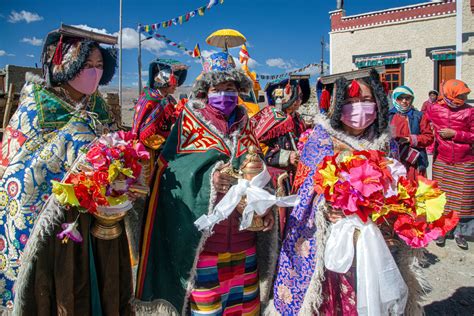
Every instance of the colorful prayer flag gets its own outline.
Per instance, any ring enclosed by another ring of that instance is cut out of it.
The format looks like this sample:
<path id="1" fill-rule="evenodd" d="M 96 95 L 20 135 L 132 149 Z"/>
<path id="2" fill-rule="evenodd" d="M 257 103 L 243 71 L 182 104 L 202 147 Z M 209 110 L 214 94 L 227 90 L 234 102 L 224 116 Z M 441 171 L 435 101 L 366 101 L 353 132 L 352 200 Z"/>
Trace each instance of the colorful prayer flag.
<path id="1" fill-rule="evenodd" d="M 201 6 L 198 10 L 198 14 L 201 16 L 203 16 L 206 9 L 206 8 L 204 5 L 202 8 Z"/>
<path id="2" fill-rule="evenodd" d="M 193 51 L 192 56 L 192 57 L 196 58 L 201 57 L 201 54 L 199 44 L 196 44 L 196 45 Z"/>
<path id="3" fill-rule="evenodd" d="M 243 44 L 239 53 L 239 59 L 240 63 L 245 64 L 247 64 L 250 57 L 246 47 L 245 44 L 244 45 Z"/>

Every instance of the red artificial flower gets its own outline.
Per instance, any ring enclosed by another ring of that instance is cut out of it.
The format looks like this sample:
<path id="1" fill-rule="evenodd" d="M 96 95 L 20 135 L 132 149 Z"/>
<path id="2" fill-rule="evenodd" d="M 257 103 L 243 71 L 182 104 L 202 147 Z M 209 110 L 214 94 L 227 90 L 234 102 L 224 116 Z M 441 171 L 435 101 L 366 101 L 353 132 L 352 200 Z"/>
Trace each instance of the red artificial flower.
<path id="1" fill-rule="evenodd" d="M 459 221 L 459 217 L 455 211 L 452 211 L 442 216 L 437 220 L 429 224 L 430 229 L 435 230 L 439 230 L 442 236 L 444 236 L 450 231 L 456 227 Z"/>
<path id="2" fill-rule="evenodd" d="M 93 199 L 89 190 L 86 186 L 82 184 L 77 184 L 79 185 L 74 186 L 74 191 L 77 198 L 80 204 L 80 206 L 87 210 L 91 213 L 95 213 L 97 209 L 97 204 Z"/>
<path id="3" fill-rule="evenodd" d="M 418 248 L 425 247 L 433 240 L 441 236 L 441 229 L 436 229 L 430 230 L 428 224 L 423 217 L 416 217 L 404 214 L 403 214 L 398 216 L 398 217 L 394 224 L 394 230 L 401 239 L 405 241 L 406 244 L 414 248 Z"/>
<path id="4" fill-rule="evenodd" d="M 344 182 L 338 182 L 334 187 L 333 201 L 332 206 L 342 210 L 348 215 L 351 213 L 355 213 L 359 210 L 357 204 L 359 198 L 356 192 L 351 189 L 350 183 L 346 181 Z"/>
<path id="5" fill-rule="evenodd" d="M 98 185 L 105 185 L 109 184 L 108 177 L 108 172 L 98 170 L 100 171 L 95 171 L 93 175 L 93 181 Z"/>

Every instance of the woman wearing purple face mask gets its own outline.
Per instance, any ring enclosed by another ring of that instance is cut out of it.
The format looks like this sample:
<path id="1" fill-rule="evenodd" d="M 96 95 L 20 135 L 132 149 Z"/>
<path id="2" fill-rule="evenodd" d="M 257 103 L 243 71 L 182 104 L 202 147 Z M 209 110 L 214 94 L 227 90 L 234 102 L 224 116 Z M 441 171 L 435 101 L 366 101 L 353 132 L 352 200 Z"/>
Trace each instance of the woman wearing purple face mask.
<path id="1" fill-rule="evenodd" d="M 150 232 L 142 239 L 143 249 L 139 267 L 136 293 L 138 314 L 144 309 L 158 315 L 200 315 L 207 314 L 224 315 L 228 313 L 256 315 L 260 314 L 260 297 L 268 298 L 276 260 L 277 246 L 277 231 L 271 210 L 263 218 L 263 231 L 258 234 L 253 231 L 239 229 L 242 205 L 237 206 L 228 217 L 216 224 L 211 231 L 199 231 L 194 223 L 201 216 L 215 212 L 214 208 L 237 180 L 229 174 L 235 174 L 247 157 L 250 146 L 259 146 L 244 106 L 238 105 L 238 92 L 248 92 L 253 86 L 252 81 L 242 72 L 233 68 L 228 61 L 230 57 L 225 53 L 215 53 L 205 61 L 204 71 L 194 84 L 191 97 L 182 112 L 163 148 L 158 160 L 159 168 L 155 183 L 158 189 L 155 199 L 150 202 L 144 231 Z M 259 288 L 259 278 L 268 280 L 265 287 Z"/>
<path id="2" fill-rule="evenodd" d="M 300 202 L 292 211 L 287 223 L 287 229 L 281 249 L 276 279 L 274 285 L 274 304 L 269 307 L 269 314 L 280 315 L 358 315 L 355 278 L 355 266 L 346 273 L 341 274 L 326 270 L 324 266 L 324 250 L 329 226 L 343 218 L 343 213 L 332 210 L 324 198 L 315 194 L 313 178 L 318 166 L 326 156 L 332 156 L 336 153 L 347 151 L 374 150 L 387 151 L 390 138 L 387 130 L 389 104 L 377 71 L 373 70 L 369 74 L 351 81 L 341 76 L 335 83 L 335 96 L 327 117 L 318 114 L 315 119 L 315 127 L 302 152 L 293 186 L 298 192 Z M 407 307 L 413 314 L 422 314 L 422 309 L 418 304 L 421 288 L 418 284 L 409 264 L 411 255 L 401 244 L 398 254 L 403 264 L 400 268 L 403 278 L 411 281 L 410 295 Z"/>
<path id="3" fill-rule="evenodd" d="M 116 38 L 88 32 L 86 39 L 79 35 L 72 37 L 65 35 L 63 28 L 52 32 L 46 37 L 42 55 L 44 79 L 29 74 L 21 93 L 21 101 L 4 134 L 1 164 L 0 196 L 8 196 L 9 208 L 4 204 L 0 205 L 0 240 L 5 244 L 0 257 L 2 264 L 0 275 L 1 292 L 0 311 L 14 309 L 14 314 L 31 315 L 48 315 L 61 313 L 75 315 L 128 315 L 132 313 L 130 302 L 132 290 L 130 259 L 126 233 L 111 241 L 100 240 L 90 235 L 90 227 L 93 217 L 83 213 L 76 222 L 79 212 L 75 209 L 65 210 L 56 205 L 52 192 L 52 180 L 61 181 L 80 156 L 83 150 L 105 131 L 117 129 L 109 107 L 97 91 L 98 84 L 105 85 L 113 78 L 116 65 L 116 49 L 105 48 L 100 45 L 105 39 L 110 45 Z M 61 233 L 75 237 L 74 241 L 79 241 L 78 235 L 82 236 L 82 242 L 70 241 L 65 245 L 56 236 Z M 62 229 L 60 223 L 69 223 L 69 231 Z"/>

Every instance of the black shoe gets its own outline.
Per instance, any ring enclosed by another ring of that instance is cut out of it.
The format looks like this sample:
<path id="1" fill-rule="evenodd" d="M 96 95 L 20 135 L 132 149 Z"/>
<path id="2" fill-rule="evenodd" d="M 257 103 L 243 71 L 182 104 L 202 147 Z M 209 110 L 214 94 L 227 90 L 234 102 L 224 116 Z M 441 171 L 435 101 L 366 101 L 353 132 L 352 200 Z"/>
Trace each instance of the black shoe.
<path id="1" fill-rule="evenodd" d="M 464 250 L 468 250 L 468 244 L 466 240 L 465 240 L 463 236 L 459 235 L 454 237 L 455 241 L 459 248 L 463 249 Z"/>
<path id="2" fill-rule="evenodd" d="M 438 237 L 435 241 L 436 245 L 440 247 L 444 247 L 445 246 L 446 238 L 441 236 L 442 237 Z"/>

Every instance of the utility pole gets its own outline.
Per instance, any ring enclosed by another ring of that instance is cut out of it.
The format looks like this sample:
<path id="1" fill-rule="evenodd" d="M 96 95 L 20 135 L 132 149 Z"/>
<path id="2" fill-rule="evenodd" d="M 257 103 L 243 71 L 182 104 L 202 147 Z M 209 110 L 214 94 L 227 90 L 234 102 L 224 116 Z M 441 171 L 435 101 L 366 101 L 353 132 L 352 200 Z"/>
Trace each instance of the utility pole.
<path id="1" fill-rule="evenodd" d="M 138 75 L 139 79 L 138 84 L 138 95 L 140 96 L 142 89 L 142 76 L 141 72 L 142 68 L 141 46 L 141 35 L 140 28 L 141 28 L 139 25 L 138 30 Z"/>
<path id="2" fill-rule="evenodd" d="M 325 47 L 324 36 L 322 36 L 321 41 L 321 52 L 320 71 L 320 75 L 321 77 L 324 73 L 324 51 Z"/>
<path id="3" fill-rule="evenodd" d="M 122 93 L 122 38 L 123 40 L 122 33 L 122 12 L 123 14 L 122 7 L 123 7 L 122 0 L 120 0 L 119 3 L 119 9 L 120 13 L 119 22 L 119 103 L 121 108 L 123 106 Z"/>

